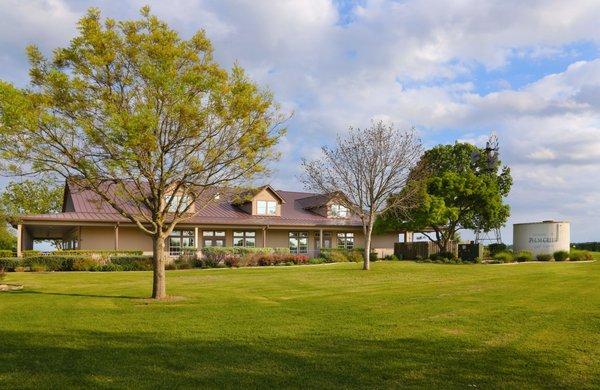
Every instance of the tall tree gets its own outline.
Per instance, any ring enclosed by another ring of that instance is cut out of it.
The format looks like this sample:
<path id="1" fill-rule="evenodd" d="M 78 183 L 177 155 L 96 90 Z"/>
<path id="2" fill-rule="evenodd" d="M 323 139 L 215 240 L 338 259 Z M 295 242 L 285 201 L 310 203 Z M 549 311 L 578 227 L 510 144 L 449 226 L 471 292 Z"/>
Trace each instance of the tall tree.
<path id="1" fill-rule="evenodd" d="M 4 190 L 0 195 L 0 209 L 7 215 L 14 218 L 20 214 L 42 214 L 60 212 L 62 208 L 63 194 L 63 186 L 59 186 L 52 180 L 43 178 L 38 180 L 29 179 L 17 182 L 13 181 L 8 183 Z"/>
<path id="2" fill-rule="evenodd" d="M 396 130 L 392 125 L 387 125 L 382 122 L 377 122 L 367 129 L 351 128 L 346 133 L 338 135 L 336 144 L 334 148 L 322 147 L 322 158 L 312 161 L 302 161 L 305 172 L 302 180 L 307 188 L 322 193 L 341 193 L 345 199 L 345 205 L 352 213 L 361 219 L 365 238 L 364 259 L 363 269 L 368 270 L 370 266 L 371 239 L 374 222 L 379 215 L 392 208 L 397 210 L 409 207 L 415 192 L 407 188 L 411 172 L 415 170 L 422 152 L 421 143 L 413 130 L 404 132 Z M 401 194 L 391 199 L 392 194 Z"/>
<path id="3" fill-rule="evenodd" d="M 154 257 L 153 298 L 166 298 L 165 263 L 165 240 L 178 223 L 189 219 L 211 200 L 210 189 L 219 186 L 235 186 L 265 171 L 268 162 L 278 156 L 272 149 L 285 130 L 281 126 L 282 118 L 270 93 L 260 88 L 246 77 L 242 68 L 236 64 L 229 72 L 214 61 L 211 43 L 201 30 L 186 40 L 143 7 L 140 20 L 118 21 L 106 19 L 103 23 L 98 9 L 91 9 L 78 23 L 78 34 L 67 47 L 55 50 L 51 60 L 46 59 L 36 47 L 29 47 L 31 88 L 19 89 L 5 82 L 0 82 L 0 150 L 8 168 L 19 173 L 53 172 L 75 182 L 79 187 L 93 191 L 153 240 Z"/>
<path id="4" fill-rule="evenodd" d="M 456 143 L 452 145 L 439 145 L 425 152 L 419 164 L 422 171 L 428 173 L 420 179 L 410 183 L 418 195 L 416 206 L 407 213 L 388 212 L 376 222 L 376 231 L 407 229 L 421 233 L 437 244 L 441 251 L 445 251 L 450 241 L 455 240 L 460 229 L 480 229 L 486 231 L 503 226 L 510 214 L 510 207 L 503 202 L 510 190 L 512 183 L 510 169 L 502 164 L 499 159 L 489 160 L 486 156 L 486 151 L 468 143 Z"/>
<path id="5" fill-rule="evenodd" d="M 7 224 L 5 219 L 0 214 L 0 250 L 11 250 L 16 251 L 16 239 L 15 235 L 10 232 Z"/>
<path id="6" fill-rule="evenodd" d="M 63 186 L 56 185 L 55 181 L 49 178 L 42 178 L 35 180 L 29 179 L 16 182 L 11 181 L 0 195 L 0 213 L 3 213 L 8 221 L 17 222 L 19 214 L 43 214 L 60 212 L 62 208 L 63 194 Z M 52 242 L 60 250 L 62 244 L 61 240 L 57 240 Z"/>

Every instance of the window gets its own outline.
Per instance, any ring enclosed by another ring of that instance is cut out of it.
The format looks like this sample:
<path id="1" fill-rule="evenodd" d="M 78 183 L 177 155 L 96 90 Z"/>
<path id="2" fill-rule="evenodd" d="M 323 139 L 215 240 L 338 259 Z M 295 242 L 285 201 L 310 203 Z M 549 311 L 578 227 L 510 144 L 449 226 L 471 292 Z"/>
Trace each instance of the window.
<path id="1" fill-rule="evenodd" d="M 332 233 L 330 232 L 324 232 L 323 235 L 323 248 L 331 248 L 332 237 Z M 321 243 L 320 240 L 320 233 L 318 230 L 315 234 L 315 248 L 320 248 Z"/>
<path id="2" fill-rule="evenodd" d="M 189 206 L 190 202 L 191 201 L 189 196 L 185 195 L 185 196 L 174 195 L 169 197 L 169 196 L 165 197 L 165 202 L 167 205 L 170 200 L 171 202 L 168 206 L 168 212 L 176 212 L 179 206 L 179 212 L 183 211 Z"/>
<path id="3" fill-rule="evenodd" d="M 225 246 L 225 231 L 203 231 L 203 246 L 206 247 L 216 246 L 223 247 Z"/>
<path id="4" fill-rule="evenodd" d="M 349 212 L 348 208 L 342 205 L 337 204 L 333 204 L 330 208 L 330 213 L 332 217 L 347 218 L 349 214 Z"/>
<path id="5" fill-rule="evenodd" d="M 276 215 L 277 211 L 277 202 L 275 201 L 268 201 L 260 200 L 258 201 L 257 202 L 257 214 L 260 215 Z"/>
<path id="6" fill-rule="evenodd" d="M 348 233 L 337 233 L 337 237 L 338 241 L 337 246 L 340 249 L 353 249 L 354 247 L 354 233 L 346 232 Z"/>
<path id="7" fill-rule="evenodd" d="M 241 247 L 256 247 L 256 232 L 252 231 L 233 231 L 233 245 Z"/>
<path id="8" fill-rule="evenodd" d="M 193 230 L 174 230 L 169 237 L 169 256 L 179 256 L 185 251 L 195 250 L 195 246 L 194 237 L 195 234 Z"/>
<path id="9" fill-rule="evenodd" d="M 302 254 L 308 252 L 308 232 L 289 232 L 289 248 L 291 253 L 296 254 Z"/>

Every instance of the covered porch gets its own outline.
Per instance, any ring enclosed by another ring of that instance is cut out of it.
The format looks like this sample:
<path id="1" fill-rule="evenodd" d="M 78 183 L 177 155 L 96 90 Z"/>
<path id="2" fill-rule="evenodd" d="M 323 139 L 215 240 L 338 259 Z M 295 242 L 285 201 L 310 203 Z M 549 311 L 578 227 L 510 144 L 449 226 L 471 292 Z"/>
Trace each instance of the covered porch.
<path id="1" fill-rule="evenodd" d="M 344 249 L 363 248 L 365 243 L 362 229 L 354 227 L 297 226 L 215 225 L 189 225 L 181 224 L 168 238 L 166 244 L 167 256 L 176 257 L 187 251 L 201 252 L 203 248 L 216 246 L 227 247 L 260 247 L 287 248 L 293 253 L 314 257 L 319 256 L 321 249 L 337 248 Z M 132 224 L 122 223 L 84 223 L 72 221 L 24 221 L 16 226 L 17 232 L 17 255 L 21 257 L 24 250 L 34 250 L 34 241 L 62 241 L 64 249 L 99 250 L 139 250 L 148 255 L 152 254 L 152 239 Z M 382 256 L 393 253 L 394 243 L 399 241 L 399 233 L 372 236 L 372 248 Z M 413 232 L 402 232 L 403 240 L 410 243 L 413 239 Z"/>

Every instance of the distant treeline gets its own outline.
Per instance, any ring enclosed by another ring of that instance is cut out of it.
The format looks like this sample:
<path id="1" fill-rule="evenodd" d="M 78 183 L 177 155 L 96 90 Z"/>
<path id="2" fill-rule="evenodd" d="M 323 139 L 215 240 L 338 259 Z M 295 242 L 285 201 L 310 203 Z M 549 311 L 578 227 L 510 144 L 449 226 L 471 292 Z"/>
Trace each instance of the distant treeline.
<path id="1" fill-rule="evenodd" d="M 583 243 L 572 243 L 572 245 L 571 246 L 577 249 L 600 252 L 600 242 L 585 242 Z"/>

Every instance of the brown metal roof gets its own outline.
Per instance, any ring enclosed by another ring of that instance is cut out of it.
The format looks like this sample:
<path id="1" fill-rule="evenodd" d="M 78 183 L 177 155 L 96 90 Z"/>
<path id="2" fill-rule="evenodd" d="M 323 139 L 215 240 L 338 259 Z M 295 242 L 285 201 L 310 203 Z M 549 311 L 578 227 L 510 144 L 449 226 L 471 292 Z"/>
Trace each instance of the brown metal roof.
<path id="1" fill-rule="evenodd" d="M 330 199 L 330 196 L 304 192 L 273 190 L 282 200 L 281 209 L 281 216 L 258 216 L 249 214 L 234 204 L 233 197 L 224 190 L 219 190 L 220 195 L 218 200 L 207 202 L 198 201 L 196 205 L 197 212 L 194 216 L 182 223 L 189 224 L 244 225 L 315 226 L 348 226 L 357 227 L 362 226 L 360 220 L 355 218 L 347 219 L 331 219 L 310 211 L 309 209 L 325 203 Z M 25 215 L 21 216 L 22 221 L 39 221 L 125 223 L 129 221 L 91 190 L 79 189 L 74 184 L 68 183 L 68 195 L 66 201 L 71 203 L 65 208 L 66 212 L 51 214 Z M 136 205 L 121 201 L 120 206 L 131 213 L 139 214 Z M 112 187 L 107 187 L 106 192 L 114 199 L 119 199 Z M 213 195 L 207 197 L 212 199 Z"/>

